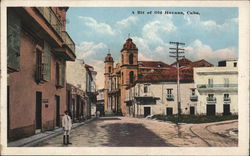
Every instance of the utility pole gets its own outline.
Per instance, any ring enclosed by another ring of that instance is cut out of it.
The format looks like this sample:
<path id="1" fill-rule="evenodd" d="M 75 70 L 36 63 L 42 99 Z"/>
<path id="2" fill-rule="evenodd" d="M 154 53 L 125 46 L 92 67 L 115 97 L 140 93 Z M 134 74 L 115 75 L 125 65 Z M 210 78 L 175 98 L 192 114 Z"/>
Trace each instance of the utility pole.
<path id="1" fill-rule="evenodd" d="M 176 48 L 170 48 L 168 49 L 173 50 L 175 51 L 171 51 L 168 53 L 173 54 L 169 56 L 172 57 L 176 58 L 176 62 L 177 74 L 177 114 L 178 122 L 177 120 L 178 135 L 180 138 L 179 128 L 179 124 L 178 126 L 179 121 L 179 117 L 181 113 L 181 109 L 180 94 L 180 83 L 179 68 L 179 58 L 184 57 L 184 56 L 179 55 L 183 53 L 184 53 L 184 49 L 180 48 L 179 49 L 179 45 L 185 45 L 185 43 L 177 42 L 170 42 L 170 44 L 175 45 L 176 45 Z"/>

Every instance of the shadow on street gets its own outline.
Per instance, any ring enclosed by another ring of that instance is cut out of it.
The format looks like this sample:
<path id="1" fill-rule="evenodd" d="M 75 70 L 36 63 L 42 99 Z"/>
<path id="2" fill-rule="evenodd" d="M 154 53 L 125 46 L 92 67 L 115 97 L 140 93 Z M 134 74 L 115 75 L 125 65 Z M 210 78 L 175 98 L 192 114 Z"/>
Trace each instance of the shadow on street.
<path id="1" fill-rule="evenodd" d="M 118 146 L 129 147 L 133 146 L 140 147 L 160 147 L 158 146 L 165 147 L 173 147 L 174 145 L 167 143 L 161 138 L 151 131 L 143 126 L 143 124 L 125 123 L 119 124 L 121 123 L 116 123 L 112 124 L 109 124 L 102 128 L 106 128 L 108 130 L 109 138 L 109 144 L 102 144 L 105 146 Z"/>

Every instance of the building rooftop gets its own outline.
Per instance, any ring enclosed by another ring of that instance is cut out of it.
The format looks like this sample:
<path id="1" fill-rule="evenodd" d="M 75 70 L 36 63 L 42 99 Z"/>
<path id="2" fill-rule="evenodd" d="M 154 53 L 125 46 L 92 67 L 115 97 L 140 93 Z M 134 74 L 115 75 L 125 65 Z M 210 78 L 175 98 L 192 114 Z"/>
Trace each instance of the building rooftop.
<path id="1" fill-rule="evenodd" d="M 120 51 L 126 50 L 124 49 L 138 50 L 138 49 L 135 44 L 134 44 L 132 39 L 130 38 L 128 38 L 124 44 L 122 50 Z"/>
<path id="2" fill-rule="evenodd" d="M 164 68 L 169 67 L 171 66 L 161 61 L 138 61 L 139 68 L 163 68 L 166 67 Z"/>

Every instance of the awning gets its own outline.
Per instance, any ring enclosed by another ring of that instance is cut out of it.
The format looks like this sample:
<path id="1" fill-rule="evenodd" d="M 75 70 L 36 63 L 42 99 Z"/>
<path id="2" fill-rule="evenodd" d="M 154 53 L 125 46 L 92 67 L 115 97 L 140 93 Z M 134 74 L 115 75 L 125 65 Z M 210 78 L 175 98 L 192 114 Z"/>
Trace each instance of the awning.
<path id="1" fill-rule="evenodd" d="M 160 100 L 160 98 L 158 97 L 146 96 L 142 96 L 140 97 L 135 97 L 135 98 L 138 103 L 138 104 L 145 105 L 155 105 L 156 104 L 156 100 Z"/>

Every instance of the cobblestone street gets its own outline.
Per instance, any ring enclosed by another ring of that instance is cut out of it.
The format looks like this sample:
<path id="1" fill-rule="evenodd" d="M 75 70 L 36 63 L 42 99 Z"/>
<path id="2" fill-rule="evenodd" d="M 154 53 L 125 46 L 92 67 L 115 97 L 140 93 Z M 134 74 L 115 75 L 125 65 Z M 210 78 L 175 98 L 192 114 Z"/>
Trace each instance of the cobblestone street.
<path id="1" fill-rule="evenodd" d="M 118 146 L 119 147 L 129 147 L 133 146 L 142 147 L 142 146 L 147 147 L 170 147 L 174 146 L 176 147 L 180 146 L 187 147 L 211 147 L 215 146 L 222 147 L 228 147 L 237 146 L 238 142 L 237 135 L 232 135 L 230 134 L 232 130 L 237 130 L 239 121 L 235 120 L 214 123 L 198 124 L 183 124 L 179 125 L 179 138 L 177 132 L 178 128 L 177 128 L 176 124 L 151 120 L 133 118 L 125 117 L 102 117 L 91 122 L 87 124 L 72 130 L 70 138 L 71 145 L 67 145 L 74 147 L 92 147 L 99 146 L 114 147 Z M 60 135 L 40 143 L 36 146 L 48 146 L 53 147 L 68 146 L 62 144 L 62 135 Z"/>

